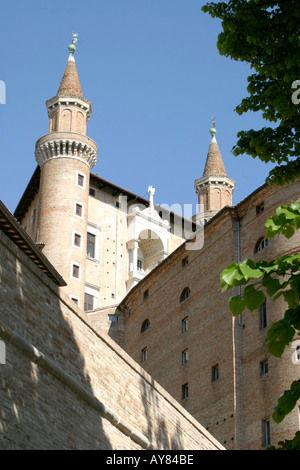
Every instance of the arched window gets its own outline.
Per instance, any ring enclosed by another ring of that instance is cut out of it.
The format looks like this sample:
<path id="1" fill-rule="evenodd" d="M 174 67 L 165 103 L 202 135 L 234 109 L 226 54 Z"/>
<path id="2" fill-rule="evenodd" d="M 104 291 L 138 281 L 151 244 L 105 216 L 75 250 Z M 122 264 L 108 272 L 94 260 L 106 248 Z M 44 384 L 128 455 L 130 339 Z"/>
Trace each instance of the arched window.
<path id="1" fill-rule="evenodd" d="M 147 318 L 143 323 L 141 329 L 141 333 L 147 330 L 147 328 L 148 330 L 150 326 L 150 322 Z"/>
<path id="2" fill-rule="evenodd" d="M 254 253 L 257 253 L 263 249 L 268 246 L 268 239 L 260 238 L 262 239 L 259 239 L 255 246 Z"/>
<path id="3" fill-rule="evenodd" d="M 182 292 L 180 298 L 180 302 L 182 302 L 187 299 L 190 295 L 191 292 L 189 288 L 187 286 Z"/>

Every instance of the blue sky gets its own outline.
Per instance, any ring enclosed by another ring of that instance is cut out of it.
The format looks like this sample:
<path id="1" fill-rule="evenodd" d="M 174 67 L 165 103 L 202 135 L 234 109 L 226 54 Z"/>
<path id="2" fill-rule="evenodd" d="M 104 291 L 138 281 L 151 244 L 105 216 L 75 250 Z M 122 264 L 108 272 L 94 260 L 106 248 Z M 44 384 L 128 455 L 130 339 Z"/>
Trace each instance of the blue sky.
<path id="1" fill-rule="evenodd" d="M 45 101 L 56 95 L 67 61 L 72 32 L 79 34 L 75 57 L 84 97 L 92 101 L 92 113 L 86 134 L 98 144 L 98 162 L 92 172 L 141 196 L 147 197 L 148 184 L 156 188 L 154 202 L 161 204 L 197 204 L 193 181 L 202 175 L 210 140 L 211 118 L 216 117 L 217 139 L 224 161 L 227 174 L 237 182 L 232 203 L 238 203 L 264 182 L 271 166 L 247 156 L 234 157 L 231 150 L 236 142 L 238 130 L 253 128 L 257 129 L 266 124 L 258 114 L 237 115 L 234 109 L 247 94 L 247 80 L 250 70 L 248 64 L 238 63 L 219 55 L 216 44 L 218 34 L 221 30 L 221 23 L 200 10 L 205 1 L 197 0 L 53 0 L 49 2 L 42 0 L 11 0 L 1 4 L 0 57 L 0 79 L 6 83 L 6 105 L 0 105 L 1 166 L 2 181 L 0 198 L 13 213 L 36 166 L 34 154 L 35 142 L 48 132 L 48 120 Z"/>

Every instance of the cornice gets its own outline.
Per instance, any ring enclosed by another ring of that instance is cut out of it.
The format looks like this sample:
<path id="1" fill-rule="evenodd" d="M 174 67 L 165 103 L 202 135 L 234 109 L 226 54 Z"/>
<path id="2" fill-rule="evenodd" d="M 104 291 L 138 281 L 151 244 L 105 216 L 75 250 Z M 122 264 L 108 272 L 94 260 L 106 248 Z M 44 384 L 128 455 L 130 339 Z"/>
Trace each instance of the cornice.
<path id="1" fill-rule="evenodd" d="M 35 153 L 36 160 L 40 167 L 46 162 L 53 159 L 62 158 L 69 158 L 79 160 L 88 165 L 89 169 L 92 169 L 95 165 L 97 161 L 97 145 L 93 140 L 83 135 L 70 132 L 53 132 L 42 137 L 36 142 Z"/>

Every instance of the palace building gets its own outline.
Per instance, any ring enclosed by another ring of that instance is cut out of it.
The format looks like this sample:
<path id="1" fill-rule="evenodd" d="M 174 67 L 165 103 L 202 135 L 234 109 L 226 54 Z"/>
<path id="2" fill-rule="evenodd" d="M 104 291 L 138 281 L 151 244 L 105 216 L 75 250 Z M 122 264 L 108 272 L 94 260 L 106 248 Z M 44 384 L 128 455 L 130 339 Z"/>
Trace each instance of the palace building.
<path id="1" fill-rule="evenodd" d="M 300 199 L 300 181 L 283 187 L 263 185 L 236 206 L 231 205 L 235 182 L 227 175 L 213 124 L 203 175 L 195 180 L 194 184 L 199 211 L 189 219 L 155 203 L 155 189 L 149 183 L 147 199 L 119 186 L 91 172 L 97 161 L 97 144 L 87 134 L 87 123 L 92 111 L 91 103 L 83 95 L 74 57 L 76 48 L 74 40 L 69 47 L 69 59 L 56 95 L 46 103 L 49 120 L 48 133 L 36 141 L 35 154 L 37 166 L 13 215 L 1 205 L 2 251 L 1 306 L 0 338 L 9 345 L 6 356 L 11 368 L 4 369 L 2 392 L 5 397 L 0 429 L 6 448 L 189 449 L 263 449 L 293 435 L 299 428 L 299 408 L 295 409 L 279 426 L 270 419 L 277 399 L 299 374 L 299 364 L 292 360 L 292 348 L 280 360 L 268 356 L 264 342 L 268 326 L 283 316 L 284 304 L 280 299 L 274 304 L 266 303 L 258 312 L 233 318 L 228 307 L 228 293 L 221 293 L 220 273 L 228 264 L 246 259 L 269 259 L 299 251 L 300 239 L 298 233 L 288 240 L 280 236 L 270 240 L 264 239 L 264 223 L 279 205 Z M 75 437 L 71 431 L 77 424 L 81 429 Z M 33 435 L 24 428 L 30 421 Z M 13 368 L 17 371 L 13 379 L 9 374 Z M 18 391 L 18 381 L 23 384 Z"/>

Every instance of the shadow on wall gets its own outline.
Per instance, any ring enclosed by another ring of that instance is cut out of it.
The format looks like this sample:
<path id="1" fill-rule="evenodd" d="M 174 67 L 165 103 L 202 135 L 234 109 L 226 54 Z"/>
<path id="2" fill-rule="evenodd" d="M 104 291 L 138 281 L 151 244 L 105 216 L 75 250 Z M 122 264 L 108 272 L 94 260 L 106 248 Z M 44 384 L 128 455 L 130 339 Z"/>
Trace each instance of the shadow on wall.
<path id="1" fill-rule="evenodd" d="M 145 433 L 150 441 L 156 445 L 156 448 L 166 450 L 184 450 L 184 446 L 182 440 L 182 433 L 179 422 L 177 422 L 176 431 L 172 436 L 169 435 L 165 419 L 163 417 L 160 411 L 158 399 L 158 394 L 155 390 L 154 381 L 151 377 L 151 384 L 142 379 L 140 381 L 141 394 L 142 398 L 145 416 L 147 420 L 147 429 Z M 153 415 L 155 416 L 155 420 L 153 420 Z"/>
<path id="2" fill-rule="evenodd" d="M 70 324 L 64 318 L 57 296 L 29 269 L 31 261 L 23 254 L 18 258 L 19 249 L 0 232 L 0 340 L 5 342 L 6 356 L 5 364 L 0 364 L 0 449 L 35 449 L 98 449 L 102 450 L 111 449 L 111 445 L 103 429 L 101 416 L 60 379 L 61 370 L 65 376 L 75 380 L 88 393 L 93 394 L 90 378 L 85 372 L 85 362 L 77 344 Z M 55 368 L 46 367 L 39 362 L 35 363 L 32 357 L 36 354 L 36 350 L 22 351 L 22 346 L 31 344 L 47 358 L 47 364 L 51 364 Z"/>

